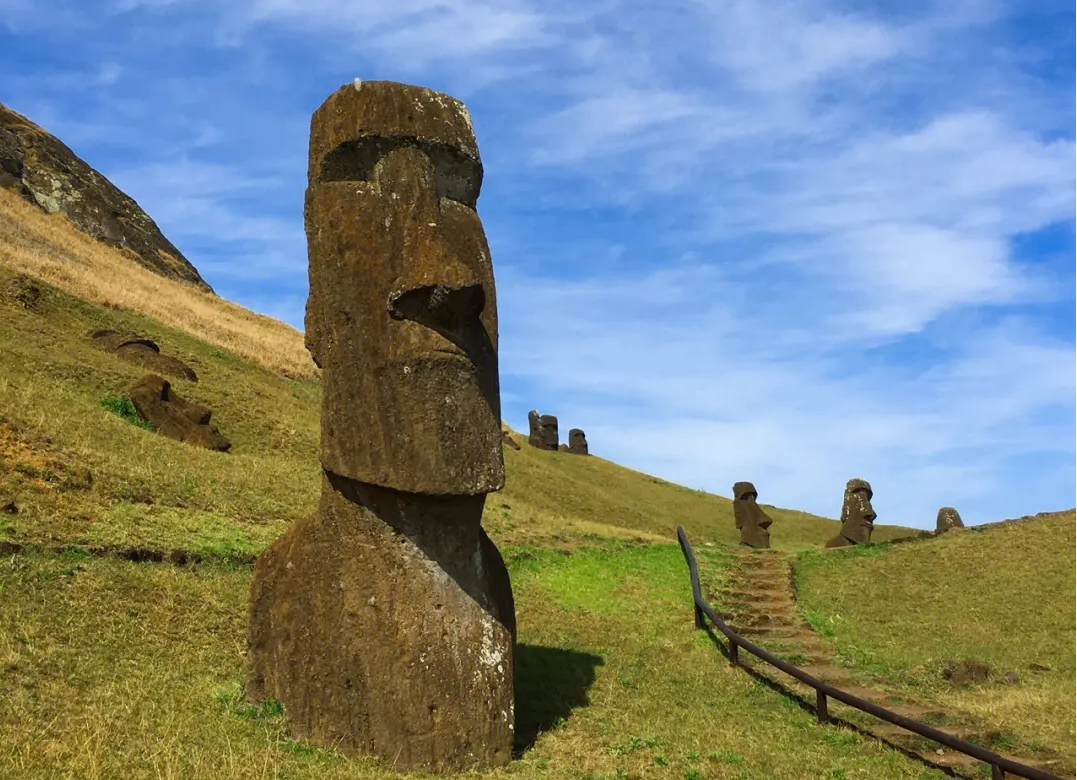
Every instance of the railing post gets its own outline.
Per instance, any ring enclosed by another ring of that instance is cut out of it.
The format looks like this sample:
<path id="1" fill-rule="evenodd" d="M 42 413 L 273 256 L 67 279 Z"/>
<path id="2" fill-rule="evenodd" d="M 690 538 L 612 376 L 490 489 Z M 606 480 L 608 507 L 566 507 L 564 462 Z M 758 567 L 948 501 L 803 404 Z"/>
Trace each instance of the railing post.
<path id="1" fill-rule="evenodd" d="M 730 638 L 729 654 L 731 665 L 735 667 L 738 666 L 738 652 L 739 644 L 734 640 Z"/>
<path id="2" fill-rule="evenodd" d="M 817 719 L 820 724 L 827 723 L 829 719 L 826 694 L 820 689 L 816 689 L 816 701 Z"/>
<path id="3" fill-rule="evenodd" d="M 703 610 L 699 606 L 698 604 L 694 604 L 694 613 L 695 627 L 698 629 L 702 629 L 705 627 L 704 614 Z"/>
<path id="4" fill-rule="evenodd" d="M 1002 768 L 995 764 L 991 765 L 992 780 L 1005 780 L 1006 773 Z"/>

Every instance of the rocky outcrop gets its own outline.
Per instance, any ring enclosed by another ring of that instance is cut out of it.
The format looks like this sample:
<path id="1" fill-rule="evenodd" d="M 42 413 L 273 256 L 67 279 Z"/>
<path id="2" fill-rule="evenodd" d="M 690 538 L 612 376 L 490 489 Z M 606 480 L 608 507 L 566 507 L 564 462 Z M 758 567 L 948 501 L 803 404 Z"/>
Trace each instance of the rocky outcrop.
<path id="1" fill-rule="evenodd" d="M 25 117 L 0 103 L 0 186 L 17 191 L 27 200 L 49 213 L 62 212 L 81 230 L 108 245 L 129 250 L 141 265 L 163 276 L 192 283 L 208 291 L 212 291 L 193 266 L 166 237 L 138 204 L 80 158 L 58 139 Z"/>

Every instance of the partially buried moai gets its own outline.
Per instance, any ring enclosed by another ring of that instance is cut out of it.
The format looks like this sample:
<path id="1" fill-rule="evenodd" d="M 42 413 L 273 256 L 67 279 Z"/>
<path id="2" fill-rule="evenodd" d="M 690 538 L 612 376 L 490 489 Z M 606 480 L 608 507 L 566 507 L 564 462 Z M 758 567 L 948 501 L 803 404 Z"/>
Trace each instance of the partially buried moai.
<path id="1" fill-rule="evenodd" d="M 528 444 L 533 447 L 542 449 L 542 432 L 540 416 L 537 410 L 531 410 L 528 415 L 529 429 Z"/>
<path id="2" fill-rule="evenodd" d="M 757 503 L 758 494 L 752 482 L 736 482 L 733 487 L 733 509 L 736 526 L 740 531 L 740 540 L 742 544 L 757 548 L 770 548 L 770 537 L 769 528 L 772 523 L 771 518 L 763 512 Z"/>
<path id="3" fill-rule="evenodd" d="M 248 697 L 279 699 L 293 735 L 346 752 L 380 757 L 399 769 L 460 770 L 509 762 L 512 750 L 514 605 L 506 566 L 480 524 L 486 494 L 504 486 L 497 362 L 497 321 L 491 258 L 476 207 L 482 171 L 468 111 L 457 99 L 422 88 L 393 82 L 354 82 L 332 94 L 312 116 L 305 211 L 310 287 L 306 313 L 306 344 L 323 375 L 320 457 L 323 473 L 318 512 L 296 523 L 260 556 L 255 566 L 250 597 Z"/>
<path id="4" fill-rule="evenodd" d="M 548 451 L 557 451 L 559 441 L 557 417 L 553 415 L 539 415 L 537 411 L 533 410 L 528 414 L 529 424 L 529 433 L 528 442 L 531 446 Z"/>
<path id="5" fill-rule="evenodd" d="M 964 528 L 963 522 L 957 510 L 952 507 L 943 507 L 938 510 L 936 524 L 936 534 L 940 534 L 955 528 Z"/>
<path id="6" fill-rule="evenodd" d="M 581 455 L 588 455 L 589 453 L 585 433 L 582 429 L 574 429 L 569 430 L 568 452 Z"/>
<path id="7" fill-rule="evenodd" d="M 838 535 L 828 541 L 824 547 L 831 548 L 870 543 L 870 539 L 876 515 L 870 502 L 873 496 L 870 484 L 866 480 L 855 478 L 848 481 L 845 490 L 841 515 L 841 527 Z"/>

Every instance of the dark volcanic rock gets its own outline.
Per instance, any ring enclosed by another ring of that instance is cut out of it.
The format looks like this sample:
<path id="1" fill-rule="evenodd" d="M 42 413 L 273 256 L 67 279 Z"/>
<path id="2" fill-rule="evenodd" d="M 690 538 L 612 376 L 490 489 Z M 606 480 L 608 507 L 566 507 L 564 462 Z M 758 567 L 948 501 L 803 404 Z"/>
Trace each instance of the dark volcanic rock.
<path id="1" fill-rule="evenodd" d="M 569 439 L 566 451 L 575 454 L 584 455 L 588 455 L 589 451 L 585 433 L 582 429 L 578 429 L 574 428 L 569 430 Z"/>
<path id="2" fill-rule="evenodd" d="M 741 534 L 741 543 L 755 548 L 770 548 L 770 535 L 769 528 L 772 523 L 772 519 L 762 511 L 757 502 L 758 494 L 752 482 L 736 482 L 733 486 L 733 507 L 736 526 Z"/>
<path id="3" fill-rule="evenodd" d="M 90 339 L 97 347 L 113 353 L 125 360 L 154 372 L 170 374 L 197 383 L 197 374 L 182 361 L 172 356 L 162 354 L 157 344 L 150 339 L 130 333 L 125 333 L 109 330 L 95 330 L 90 335 Z"/>
<path id="4" fill-rule="evenodd" d="M 211 410 L 206 407 L 187 401 L 175 393 L 167 380 L 155 375 L 146 375 L 130 389 L 130 398 L 141 418 L 149 422 L 157 433 L 193 445 L 224 452 L 230 449 L 231 443 L 210 422 Z"/>
<path id="5" fill-rule="evenodd" d="M 109 245 L 130 250 L 141 265 L 163 276 L 190 282 L 208 291 L 210 287 L 176 247 L 164 237 L 152 219 L 131 199 L 55 137 L 18 113 L 0 104 L 0 186 L 17 191 L 25 198 L 49 213 L 62 212 L 82 231 Z"/>
<path id="6" fill-rule="evenodd" d="M 936 534 L 941 534 L 955 528 L 964 528 L 963 522 L 959 514 L 955 508 L 951 507 L 943 507 L 938 510 L 937 517 Z"/>

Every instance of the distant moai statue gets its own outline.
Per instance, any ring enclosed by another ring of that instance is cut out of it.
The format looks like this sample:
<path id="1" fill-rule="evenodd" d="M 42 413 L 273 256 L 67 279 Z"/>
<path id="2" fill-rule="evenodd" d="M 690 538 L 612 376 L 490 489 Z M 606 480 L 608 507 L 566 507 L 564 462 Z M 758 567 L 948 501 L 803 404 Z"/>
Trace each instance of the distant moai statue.
<path id="1" fill-rule="evenodd" d="M 533 447 L 541 449 L 543 448 L 542 430 L 540 416 L 537 410 L 531 410 L 528 414 L 529 429 L 528 444 Z"/>
<path id="2" fill-rule="evenodd" d="M 558 421 L 555 415 L 539 415 L 537 411 L 533 410 L 528 414 L 529 424 L 529 432 L 528 443 L 532 446 L 542 450 L 555 451 L 559 450 Z"/>
<path id="3" fill-rule="evenodd" d="M 954 528 L 964 528 L 964 524 L 957 510 L 952 507 L 943 507 L 938 510 L 936 524 L 936 535 L 941 534 Z"/>
<path id="4" fill-rule="evenodd" d="M 742 544 L 757 548 L 770 548 L 770 537 L 769 528 L 772 523 L 772 519 L 764 513 L 757 503 L 758 494 L 752 482 L 738 482 L 733 485 L 733 509 L 736 526 L 740 531 L 740 540 Z"/>
<path id="5" fill-rule="evenodd" d="M 845 490 L 841 515 L 841 527 L 838 535 L 828 541 L 824 547 L 831 548 L 870 543 L 870 539 L 876 515 L 871 504 L 873 493 L 870 485 L 866 480 L 855 478 L 848 481 Z"/>
<path id="6" fill-rule="evenodd" d="M 542 415 L 540 418 L 540 423 L 542 442 L 542 448 L 551 451 L 557 451 L 559 447 L 558 418 L 553 415 Z"/>
<path id="7" fill-rule="evenodd" d="M 582 429 L 575 428 L 569 430 L 569 438 L 567 451 L 574 454 L 585 455 L 589 454 L 585 433 Z"/>
<path id="8" fill-rule="evenodd" d="M 352 754 L 379 756 L 398 770 L 464 771 L 478 766 L 507 764 L 512 753 L 514 608 L 508 572 L 498 551 L 480 525 L 486 494 L 504 487 L 497 361 L 497 318 L 492 263 L 476 206 L 482 171 L 469 115 L 462 102 L 424 88 L 380 81 L 348 84 L 329 96 L 312 117 L 305 211 L 310 288 L 306 312 L 306 344 L 323 377 L 320 459 L 324 473 L 318 512 L 296 523 L 258 558 L 250 596 L 248 697 L 279 699 L 293 735 Z"/>

